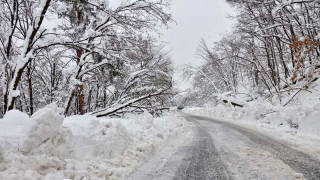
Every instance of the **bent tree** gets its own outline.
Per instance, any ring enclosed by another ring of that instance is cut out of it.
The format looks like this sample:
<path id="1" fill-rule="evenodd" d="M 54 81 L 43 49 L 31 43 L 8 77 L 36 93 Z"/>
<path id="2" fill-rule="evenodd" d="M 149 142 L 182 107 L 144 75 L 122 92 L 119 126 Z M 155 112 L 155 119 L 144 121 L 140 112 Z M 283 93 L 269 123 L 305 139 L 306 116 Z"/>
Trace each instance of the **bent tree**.
<path id="1" fill-rule="evenodd" d="M 4 84 L 4 111 L 13 110 L 16 99 L 20 94 L 18 87 L 25 69 L 37 53 L 36 48 L 35 48 L 38 41 L 44 37 L 45 31 L 40 29 L 51 2 L 51 0 L 43 0 L 34 4 L 36 2 L 30 1 L 15 1 L 1 1 L 2 11 L 0 11 L 1 21 L 1 33 L 1 60 L 5 67 L 4 72 L 0 72 L 5 81 L 0 83 Z M 28 9 L 32 9 L 35 11 L 28 11 Z"/>
<path id="2" fill-rule="evenodd" d="M 90 1 L 74 0 L 21 0 L 13 1 L 1 0 L 0 21 L 0 85 L 1 114 L 16 107 L 31 114 L 40 107 L 52 102 L 57 102 L 60 106 L 64 106 L 66 115 L 73 114 L 79 114 L 100 109 L 104 109 L 116 102 L 116 98 L 122 90 L 130 74 L 140 70 L 158 70 L 169 74 L 172 70 L 169 58 L 164 52 L 156 52 L 160 45 L 153 37 L 159 26 L 166 25 L 171 21 L 171 16 L 165 12 L 165 8 L 169 6 L 168 1 L 158 0 L 125 0 L 117 7 L 110 7 L 107 1 L 94 0 Z M 153 103 L 149 97 L 149 106 L 153 107 Z M 147 95 L 151 92 L 146 92 L 140 96 Z M 138 57 L 140 68 L 136 62 Z M 34 96 L 36 92 L 40 96 Z"/>

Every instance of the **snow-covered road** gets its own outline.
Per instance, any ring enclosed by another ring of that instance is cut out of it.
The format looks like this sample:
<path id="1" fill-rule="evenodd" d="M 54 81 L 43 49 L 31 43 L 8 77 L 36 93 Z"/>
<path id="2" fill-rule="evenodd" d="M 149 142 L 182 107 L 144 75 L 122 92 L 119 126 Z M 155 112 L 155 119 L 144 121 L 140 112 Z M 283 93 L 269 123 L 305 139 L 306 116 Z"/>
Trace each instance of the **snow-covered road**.
<path id="1" fill-rule="evenodd" d="M 245 180 L 252 179 L 275 179 L 279 180 L 302 179 L 316 180 L 320 179 L 320 162 L 310 155 L 302 152 L 291 147 L 287 143 L 278 141 L 263 134 L 253 130 L 234 124 L 205 117 L 184 114 L 185 118 L 194 124 L 190 129 L 176 138 L 171 140 L 167 145 L 159 151 L 145 164 L 132 175 L 129 179 L 217 179 L 241 179 Z"/>

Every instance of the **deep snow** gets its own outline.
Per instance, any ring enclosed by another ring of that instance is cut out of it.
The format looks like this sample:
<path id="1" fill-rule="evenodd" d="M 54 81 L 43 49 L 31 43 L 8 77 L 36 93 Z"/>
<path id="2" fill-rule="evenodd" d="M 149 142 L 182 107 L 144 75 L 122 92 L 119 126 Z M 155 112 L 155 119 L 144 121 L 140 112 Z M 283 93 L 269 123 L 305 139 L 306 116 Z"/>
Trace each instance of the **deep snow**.
<path id="1" fill-rule="evenodd" d="M 262 98 L 259 98 L 249 102 L 243 103 L 245 107 L 234 107 L 230 104 L 221 103 L 217 105 L 213 105 L 207 104 L 202 107 L 190 108 L 185 109 L 184 112 L 198 115 L 211 117 L 219 120 L 226 121 L 244 126 L 261 132 L 281 141 L 289 142 L 295 148 L 306 152 L 320 160 L 320 84 L 320 79 L 311 84 L 307 90 L 302 90 L 298 88 L 292 91 L 283 94 L 281 105 L 278 101 L 276 97 L 267 100 Z"/>
<path id="2" fill-rule="evenodd" d="M 36 112 L 30 119 L 27 115 L 16 110 L 8 112 L 4 118 L 0 120 L 0 179 L 46 179 L 50 180 L 63 179 L 124 179 L 147 160 L 150 156 L 170 138 L 180 133 L 189 124 L 182 117 L 174 113 L 169 113 L 160 118 L 153 118 L 150 114 L 132 115 L 127 117 L 114 119 L 108 118 L 97 118 L 91 115 L 73 116 L 66 118 L 60 115 L 61 111 L 54 103 Z"/>
<path id="3" fill-rule="evenodd" d="M 275 106 L 262 100 L 260 102 L 259 100 L 248 103 L 245 107 L 241 108 L 226 104 L 220 104 L 216 106 L 212 106 L 208 105 L 204 107 L 189 108 L 183 111 L 192 114 L 210 117 L 221 121 L 225 121 L 241 125 L 251 129 L 259 131 L 281 141 L 289 142 L 294 148 L 305 151 L 316 158 L 320 160 L 320 104 L 316 103 L 308 103 L 304 102 L 311 100 L 300 96 L 306 96 L 303 94 L 298 97 L 303 99 L 300 105 L 295 104 L 284 107 L 280 106 Z"/>
<path id="4" fill-rule="evenodd" d="M 61 110 L 55 104 L 51 104 L 38 111 L 31 117 L 17 110 L 9 111 L 0 122 L 0 179 L 46 179 L 50 180 L 63 179 L 125 179 L 148 160 L 156 152 L 173 139 L 175 139 L 174 147 L 184 142 L 176 143 L 191 125 L 183 118 L 183 114 L 174 112 L 168 113 L 162 118 L 153 118 L 150 114 L 132 115 L 122 118 L 97 118 L 91 115 L 73 116 L 65 118 L 61 115 Z M 192 114 L 211 117 L 223 121 L 227 121 L 253 129 L 282 141 L 289 142 L 295 148 L 303 151 L 320 160 L 320 105 L 319 101 L 320 97 L 319 89 L 320 81 L 316 81 L 310 91 L 302 91 L 297 94 L 293 93 L 287 97 L 287 101 L 295 96 L 293 100 L 286 106 L 276 105 L 261 99 L 246 103 L 243 108 L 235 107 L 223 103 L 216 106 L 206 105 L 200 108 L 188 108 L 182 111 Z M 156 162 L 167 162 L 162 158 L 156 158 Z M 166 150 L 162 157 L 173 153 Z M 153 167 L 155 171 L 159 167 Z M 179 139 L 174 137 L 180 135 Z"/>

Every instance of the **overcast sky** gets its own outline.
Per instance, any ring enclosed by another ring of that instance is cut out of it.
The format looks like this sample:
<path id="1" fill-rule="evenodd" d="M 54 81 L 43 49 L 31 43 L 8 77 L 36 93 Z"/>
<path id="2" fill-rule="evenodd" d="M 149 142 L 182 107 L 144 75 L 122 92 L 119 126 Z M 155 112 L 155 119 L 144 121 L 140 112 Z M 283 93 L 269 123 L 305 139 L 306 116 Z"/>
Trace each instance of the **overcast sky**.
<path id="1" fill-rule="evenodd" d="M 170 25 L 171 28 L 163 30 L 163 36 L 161 40 L 167 42 L 166 48 L 170 50 L 174 64 L 177 70 L 182 64 L 188 64 L 197 65 L 201 64 L 202 60 L 196 57 L 196 50 L 201 38 L 203 38 L 210 44 L 221 39 L 222 35 L 232 31 L 233 21 L 227 17 L 235 11 L 223 0 L 172 0 L 172 5 L 170 10 L 176 23 Z M 178 82 L 179 87 L 182 89 L 188 88 L 188 82 L 182 82 L 181 74 L 177 71 L 176 71 L 174 80 Z M 120 4 L 121 0 L 110 0 L 110 5 L 114 7 Z"/>
<path id="2" fill-rule="evenodd" d="M 178 72 L 179 67 L 185 64 L 197 65 L 201 64 L 202 60 L 196 56 L 196 52 L 200 39 L 203 38 L 210 44 L 221 39 L 222 35 L 231 32 L 234 21 L 227 17 L 232 14 L 234 10 L 223 0 L 172 0 L 172 5 L 171 10 L 173 17 L 177 24 L 172 24 L 171 28 L 163 31 L 163 40 L 167 43 L 167 47 L 171 52 L 172 58 L 177 71 L 174 79 L 177 81 L 180 88 L 184 89 L 189 86 L 189 82 L 182 82 L 181 73 Z"/>

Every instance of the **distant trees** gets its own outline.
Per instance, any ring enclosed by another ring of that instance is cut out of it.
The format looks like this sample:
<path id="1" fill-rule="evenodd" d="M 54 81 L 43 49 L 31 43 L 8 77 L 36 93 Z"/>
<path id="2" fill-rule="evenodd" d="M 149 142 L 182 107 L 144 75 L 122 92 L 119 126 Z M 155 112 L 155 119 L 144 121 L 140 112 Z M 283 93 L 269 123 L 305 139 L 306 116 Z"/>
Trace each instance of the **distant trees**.
<path id="1" fill-rule="evenodd" d="M 200 67 L 222 92 L 230 91 L 236 93 L 250 92 L 256 96 L 265 95 L 276 95 L 281 103 L 283 93 L 296 89 L 305 89 L 319 74 L 319 59 L 320 53 L 319 34 L 320 4 L 317 0 L 303 1 L 297 0 L 293 1 L 279 0 L 264 1 L 260 0 L 226 0 L 239 11 L 236 17 L 238 21 L 232 35 L 227 35 L 210 49 L 205 42 L 201 41 L 199 48 L 199 53 L 202 58 L 206 60 L 206 63 Z M 199 85 L 199 79 L 193 86 L 205 86 L 203 83 Z M 199 73 L 195 78 L 205 80 Z"/>
<path id="2" fill-rule="evenodd" d="M 167 1 L 131 0 L 123 1 L 119 7 L 113 9 L 108 6 L 108 1 L 56 0 L 27 0 L 9 1 L 1 0 L 0 21 L 0 61 L 1 65 L 0 72 L 0 86 L 1 114 L 15 107 L 32 114 L 36 109 L 52 102 L 56 102 L 65 107 L 65 114 L 80 114 L 101 109 L 106 109 L 114 103 L 119 103 L 119 94 L 124 93 L 124 88 L 131 74 L 137 71 L 156 72 L 135 78 L 148 81 L 149 91 L 140 92 L 137 96 L 146 96 L 156 93 L 162 85 L 167 92 L 162 91 L 157 97 L 170 91 L 171 76 L 172 70 L 170 59 L 157 43 L 149 32 L 155 31 L 158 26 L 165 25 L 171 20 L 171 16 L 163 11 L 169 5 Z M 155 106 L 153 101 L 148 97 L 149 104 L 145 104 L 145 109 L 159 108 L 164 107 L 165 103 L 158 107 Z M 145 84 L 137 84 L 135 88 L 139 88 Z M 168 76 L 158 76 L 157 74 L 164 73 Z M 125 98 L 122 102 L 128 100 L 131 98 Z"/>

